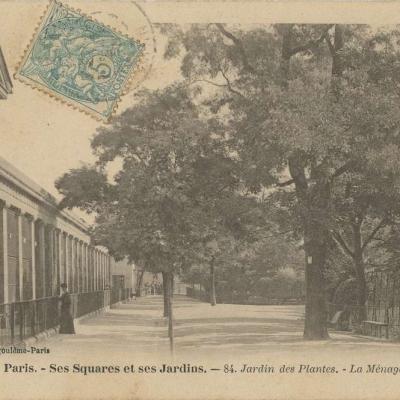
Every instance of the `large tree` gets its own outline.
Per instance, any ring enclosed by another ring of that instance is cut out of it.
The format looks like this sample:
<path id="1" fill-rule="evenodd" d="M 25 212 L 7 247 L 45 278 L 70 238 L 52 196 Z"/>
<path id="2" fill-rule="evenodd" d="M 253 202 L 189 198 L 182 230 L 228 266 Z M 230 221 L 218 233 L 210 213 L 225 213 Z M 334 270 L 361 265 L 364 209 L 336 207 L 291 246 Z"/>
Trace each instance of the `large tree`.
<path id="1" fill-rule="evenodd" d="M 191 85 L 211 86 L 209 106 L 219 117 L 241 166 L 241 177 L 249 189 L 258 194 L 264 187 L 279 188 L 295 195 L 295 215 L 300 225 L 304 241 L 306 282 L 306 313 L 304 337 L 308 339 L 327 338 L 324 284 L 332 225 L 335 217 L 332 196 L 343 174 L 366 169 L 380 170 L 374 159 L 383 160 L 399 147 L 399 122 L 400 101 L 397 83 L 398 75 L 388 70 L 389 60 L 395 61 L 400 56 L 394 46 L 382 46 L 383 35 L 359 26 L 323 25 L 282 25 L 244 29 L 216 24 L 205 26 L 195 26 L 183 31 L 171 26 L 165 29 L 171 38 L 166 57 L 176 56 L 183 49 L 182 73 Z M 364 56 L 372 49 L 376 53 L 382 49 L 388 52 L 384 58 Z M 391 44 L 397 33 L 391 35 Z"/>
<path id="2" fill-rule="evenodd" d="M 163 90 L 139 92 L 136 104 L 116 118 L 109 127 L 100 129 L 92 140 L 92 147 L 97 160 L 95 164 L 69 171 L 57 180 L 56 186 L 63 196 L 60 206 L 70 208 L 77 207 L 96 214 L 94 233 L 97 242 L 108 247 L 115 257 L 127 257 L 134 262 L 140 262 L 146 270 L 162 273 L 164 293 L 164 315 L 169 316 L 169 333 L 172 340 L 172 299 L 173 275 L 206 258 L 212 265 L 213 255 L 208 255 L 209 245 L 216 237 L 220 241 L 232 231 L 237 235 L 246 231 L 246 222 L 256 206 L 256 200 L 245 196 L 240 191 L 235 160 L 227 154 L 224 143 L 220 140 L 221 130 L 207 115 L 202 114 L 202 107 L 196 103 L 197 96 L 188 85 L 175 84 Z M 239 222 L 236 211 L 244 216 Z"/>

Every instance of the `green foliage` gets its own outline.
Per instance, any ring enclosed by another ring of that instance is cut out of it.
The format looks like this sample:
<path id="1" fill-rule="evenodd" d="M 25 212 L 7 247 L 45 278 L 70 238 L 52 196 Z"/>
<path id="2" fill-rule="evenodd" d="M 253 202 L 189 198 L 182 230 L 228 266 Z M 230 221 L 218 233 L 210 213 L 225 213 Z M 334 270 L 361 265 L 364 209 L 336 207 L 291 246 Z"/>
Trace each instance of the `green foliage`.
<path id="1" fill-rule="evenodd" d="M 87 211 L 92 212 L 97 211 L 96 203 L 103 203 L 112 197 L 110 192 L 112 188 L 108 185 L 106 175 L 94 167 L 88 166 L 84 166 L 77 170 L 73 170 L 64 175 L 55 182 L 55 186 L 64 197 L 60 204 L 59 203 L 60 208 L 70 208 L 78 207 Z"/>
<path id="2" fill-rule="evenodd" d="M 229 137 L 228 144 L 237 155 L 242 179 L 249 190 L 257 194 L 266 187 L 275 187 L 270 196 L 281 204 L 284 213 L 294 221 L 300 216 L 317 220 L 328 227 L 336 228 L 342 211 L 353 207 L 355 203 L 368 203 L 368 211 L 373 213 L 372 218 L 389 213 L 397 208 L 399 187 L 400 104 L 397 67 L 400 62 L 400 54 L 398 46 L 399 33 L 397 29 L 374 30 L 364 26 L 346 26 L 343 30 L 343 46 L 337 54 L 331 55 L 334 38 L 333 25 L 290 25 L 291 46 L 290 88 L 281 85 L 282 59 L 282 42 L 289 29 L 288 25 L 249 29 L 232 28 L 215 24 L 208 26 L 196 26 L 180 33 L 181 50 L 184 54 L 182 70 L 185 77 L 200 84 L 218 87 L 218 94 L 213 94 L 212 110 L 224 116 L 224 127 Z M 289 159 L 294 156 L 300 158 L 310 191 L 321 180 L 332 182 L 331 192 L 335 195 L 335 207 L 322 209 L 306 209 L 291 196 L 290 187 L 276 189 L 275 185 L 286 179 Z M 335 83 L 340 92 L 332 91 L 332 78 L 330 72 L 332 57 L 340 57 L 342 65 L 342 79 Z M 228 104 L 229 113 L 224 109 L 215 108 L 215 104 Z M 351 194 L 345 192 L 350 186 Z"/>
<path id="3" fill-rule="evenodd" d="M 270 236 L 259 239 L 250 244 L 237 241 L 216 255 L 215 262 L 217 274 L 217 295 L 220 300 L 226 302 L 248 302 L 251 296 L 257 296 L 265 298 L 280 299 L 286 297 L 301 297 L 304 292 L 303 286 L 304 278 L 302 271 L 303 258 L 300 247 L 288 237 L 277 234 L 273 235 L 270 230 Z M 192 284 L 201 284 L 208 292 L 210 279 L 210 269 L 206 263 L 194 265 L 183 274 L 182 279 L 186 282 Z"/>
<path id="4" fill-rule="evenodd" d="M 95 166 L 81 168 L 67 173 L 57 181 L 57 187 L 64 196 L 61 206 L 71 207 L 75 206 L 90 212 L 96 212 L 95 236 L 98 242 L 108 247 L 116 257 L 128 256 L 132 261 L 139 262 L 151 271 L 181 271 L 196 262 L 208 262 L 215 253 L 222 252 L 233 236 L 246 240 L 250 227 L 257 223 L 257 217 L 251 214 L 257 209 L 256 199 L 244 196 L 240 191 L 235 160 L 227 154 L 226 148 L 220 139 L 220 126 L 201 112 L 201 107 L 196 104 L 197 94 L 185 85 L 174 85 L 161 91 L 143 91 L 138 94 L 137 104 L 115 119 L 110 127 L 100 129 L 91 143 L 98 161 Z M 116 162 L 122 166 L 113 177 L 106 173 Z M 210 249 L 208 245 L 213 241 L 217 243 L 216 250 Z"/>
<path id="5" fill-rule="evenodd" d="M 400 94 L 398 87 L 400 58 L 397 29 L 377 31 L 364 26 L 310 25 L 289 25 L 230 27 L 220 24 L 207 24 L 182 28 L 174 25 L 161 26 L 161 31 L 170 38 L 164 55 L 168 59 L 179 56 L 183 81 L 161 90 L 139 92 L 136 104 L 116 118 L 111 126 L 98 131 L 91 144 L 98 160 L 95 166 L 72 171 L 58 180 L 57 187 L 64 196 L 62 207 L 78 207 L 97 214 L 96 237 L 117 255 L 128 255 L 133 261 L 142 261 L 151 270 L 185 270 L 193 278 L 203 276 L 211 259 L 215 257 L 218 277 L 234 291 L 256 290 L 257 285 L 269 284 L 269 272 L 298 263 L 299 257 L 295 243 L 312 230 L 315 248 L 327 247 L 330 255 L 319 265 L 326 277 L 330 276 L 326 269 L 333 268 L 332 278 L 337 284 L 349 278 L 351 267 L 344 262 L 341 270 L 332 260 L 339 251 L 338 243 L 333 240 L 332 232 L 340 232 L 346 241 L 351 239 L 351 221 L 358 221 L 362 212 L 362 234 L 367 240 L 381 220 L 395 222 L 399 212 L 400 174 Z M 287 247 L 280 248 L 279 240 L 272 243 L 264 240 L 266 236 L 291 231 Z M 113 179 L 106 173 L 109 163 L 119 162 L 122 166 Z M 251 248 L 251 266 L 235 248 Z M 290 262 L 276 256 L 277 250 L 290 255 L 295 247 L 296 256 Z M 366 249 L 367 259 L 374 259 L 372 249 Z M 200 274 L 189 267 L 202 269 Z"/>

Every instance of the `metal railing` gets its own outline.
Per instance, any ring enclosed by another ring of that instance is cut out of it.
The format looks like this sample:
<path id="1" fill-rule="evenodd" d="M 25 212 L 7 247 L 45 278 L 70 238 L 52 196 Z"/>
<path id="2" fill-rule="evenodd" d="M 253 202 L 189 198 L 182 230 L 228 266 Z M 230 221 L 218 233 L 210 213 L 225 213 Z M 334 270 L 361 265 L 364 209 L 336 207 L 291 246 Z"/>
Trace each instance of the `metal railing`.
<path id="1" fill-rule="evenodd" d="M 56 328 L 59 324 L 60 306 L 58 297 L 49 297 L 40 299 L 18 302 L 7 304 L 0 304 L 0 346 L 20 343 L 26 339 L 52 328 Z M 104 291 L 87 292 L 71 294 L 71 313 L 74 318 L 77 318 L 94 311 L 102 309 L 110 305 L 111 297 L 109 289 Z"/>
<path id="2" fill-rule="evenodd" d="M 58 298 L 53 297 L 37 300 L 25 301 L 8 304 L 4 304 L 0 305 L 0 343 L 2 346 L 21 342 L 25 339 L 48 329 L 56 327 L 59 323 Z"/>
<path id="3" fill-rule="evenodd" d="M 110 290 L 104 290 L 106 291 L 87 292 L 72 294 L 71 297 L 71 312 L 74 318 L 78 318 L 82 316 L 90 313 L 104 308 L 110 305 Z"/>
<path id="4" fill-rule="evenodd" d="M 114 287 L 111 291 L 110 304 L 112 305 L 122 301 L 125 301 L 132 297 L 132 289 L 130 288 L 124 288 L 114 289 Z"/>
<path id="5" fill-rule="evenodd" d="M 399 327 L 396 323 L 396 319 L 391 314 L 396 314 L 393 309 L 386 309 L 368 305 L 364 306 L 350 305 L 340 305 L 329 303 L 328 306 L 328 325 L 338 330 L 347 330 L 363 334 L 369 336 L 392 338 L 398 338 Z"/>
<path id="6" fill-rule="evenodd" d="M 302 296 L 298 293 L 290 293 L 283 297 L 277 298 L 279 297 L 249 296 L 236 296 L 231 293 L 229 295 L 226 293 L 221 293 L 220 291 L 216 293 L 217 297 L 217 303 L 235 304 L 262 305 L 302 305 L 305 301 L 304 296 Z M 210 302 L 210 293 L 206 290 L 200 290 L 192 287 L 186 286 L 186 296 L 205 302 Z"/>

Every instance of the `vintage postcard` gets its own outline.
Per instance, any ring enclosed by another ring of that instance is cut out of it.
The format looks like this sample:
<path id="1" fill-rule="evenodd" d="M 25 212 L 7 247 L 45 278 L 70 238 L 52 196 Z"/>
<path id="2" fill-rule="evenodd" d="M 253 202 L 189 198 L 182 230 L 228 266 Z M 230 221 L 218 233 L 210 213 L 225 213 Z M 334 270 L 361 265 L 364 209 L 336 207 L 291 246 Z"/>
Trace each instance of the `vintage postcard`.
<path id="1" fill-rule="evenodd" d="M 0 400 L 163 400 L 398 400 L 400 394 L 400 1 L 278 1 L 240 0 L 213 1 L 53 0 L 0 0 Z"/>

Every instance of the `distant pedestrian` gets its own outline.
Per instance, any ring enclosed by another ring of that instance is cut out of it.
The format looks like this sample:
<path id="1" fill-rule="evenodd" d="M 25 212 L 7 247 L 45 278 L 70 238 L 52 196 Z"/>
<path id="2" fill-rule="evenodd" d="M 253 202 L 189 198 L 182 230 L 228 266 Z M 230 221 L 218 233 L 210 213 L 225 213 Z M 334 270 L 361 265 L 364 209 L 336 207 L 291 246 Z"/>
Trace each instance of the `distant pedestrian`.
<path id="1" fill-rule="evenodd" d="M 73 319 L 71 313 L 71 298 L 69 292 L 68 294 L 67 286 L 64 282 L 61 286 L 61 294 L 59 298 L 61 303 L 60 322 L 60 327 L 59 334 L 75 334 Z"/>

